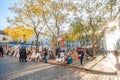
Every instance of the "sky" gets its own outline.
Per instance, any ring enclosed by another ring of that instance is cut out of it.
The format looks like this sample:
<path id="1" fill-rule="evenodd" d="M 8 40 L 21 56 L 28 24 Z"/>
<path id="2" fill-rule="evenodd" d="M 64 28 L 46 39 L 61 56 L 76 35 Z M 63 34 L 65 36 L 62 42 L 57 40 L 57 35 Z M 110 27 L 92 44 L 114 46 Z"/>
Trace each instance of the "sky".
<path id="1" fill-rule="evenodd" d="M 0 0 L 0 30 L 3 30 L 8 26 L 10 25 L 7 23 L 7 17 L 12 17 L 13 15 L 13 14 L 8 8 L 14 4 L 16 2 L 14 1 L 18 1 L 16 0 Z"/>

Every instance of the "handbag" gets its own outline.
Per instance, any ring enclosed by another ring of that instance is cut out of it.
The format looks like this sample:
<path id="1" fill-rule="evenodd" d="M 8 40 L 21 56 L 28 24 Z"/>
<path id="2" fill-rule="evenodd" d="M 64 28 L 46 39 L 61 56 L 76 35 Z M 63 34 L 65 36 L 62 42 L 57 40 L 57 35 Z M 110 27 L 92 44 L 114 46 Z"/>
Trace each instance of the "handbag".
<path id="1" fill-rule="evenodd" d="M 78 59 L 82 58 L 81 57 L 81 55 L 78 55 Z"/>

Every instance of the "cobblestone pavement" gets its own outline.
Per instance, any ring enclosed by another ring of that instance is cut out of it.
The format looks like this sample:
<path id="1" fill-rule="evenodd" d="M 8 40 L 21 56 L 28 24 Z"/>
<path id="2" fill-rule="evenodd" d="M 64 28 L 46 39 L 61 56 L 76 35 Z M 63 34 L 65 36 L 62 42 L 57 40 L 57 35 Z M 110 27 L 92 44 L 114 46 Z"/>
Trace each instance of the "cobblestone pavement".
<path id="1" fill-rule="evenodd" d="M 116 75 L 100 75 L 82 72 L 76 71 L 71 70 L 64 67 L 56 66 L 48 64 L 47 64 L 40 62 L 30 62 L 22 63 L 18 62 L 17 58 L 12 57 L 8 56 L 3 57 L 5 58 L 0 58 L 0 80 L 117 80 Z"/>

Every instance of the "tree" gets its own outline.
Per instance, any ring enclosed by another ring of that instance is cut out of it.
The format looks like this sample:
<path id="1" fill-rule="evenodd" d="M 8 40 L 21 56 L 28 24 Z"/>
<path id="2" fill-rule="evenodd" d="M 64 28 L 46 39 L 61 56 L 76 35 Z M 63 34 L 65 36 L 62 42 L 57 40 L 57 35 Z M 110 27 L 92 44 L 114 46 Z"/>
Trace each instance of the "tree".
<path id="1" fill-rule="evenodd" d="M 81 47 L 82 46 L 88 45 L 90 38 L 91 31 L 90 27 L 86 25 L 84 21 L 78 19 L 74 21 L 71 25 L 70 32 L 71 30 L 72 35 L 77 35 L 78 38 L 76 39 L 80 40 Z"/>
<path id="2" fill-rule="evenodd" d="M 99 1 L 94 0 L 90 1 L 92 0 L 89 1 L 85 0 L 82 2 L 81 0 L 80 5 L 81 9 L 79 11 L 80 14 L 77 16 L 79 16 L 75 23 L 74 23 L 72 27 L 73 27 L 73 32 L 83 38 L 84 37 L 85 39 L 85 37 L 89 40 L 90 40 L 92 46 L 93 56 L 94 57 L 96 57 L 95 46 L 98 42 L 99 44 L 99 42 L 103 36 L 107 28 L 106 23 L 105 25 L 107 18 L 108 20 L 109 16 L 105 16 L 109 14 L 108 10 L 106 13 L 105 10 L 105 5 L 104 1 L 97 0 Z"/>
<path id="3" fill-rule="evenodd" d="M 20 1 L 14 5 L 14 6 L 10 8 L 11 11 L 15 13 L 16 16 L 12 19 L 8 18 L 8 22 L 10 22 L 14 25 L 19 26 L 17 25 L 25 27 L 29 27 L 34 30 L 34 31 L 36 38 L 36 52 L 38 52 L 38 41 L 40 33 L 44 30 L 44 28 L 43 19 L 41 18 L 42 14 L 42 7 L 38 5 L 40 4 L 38 2 L 42 1 L 40 0 L 23 0 L 21 1 Z M 48 3 L 50 1 L 48 0 L 44 0 L 44 2 Z"/>
<path id="4" fill-rule="evenodd" d="M 71 13 L 69 12 L 74 12 L 78 9 L 77 8 L 71 1 L 61 0 L 52 0 L 54 1 L 51 0 L 49 3 L 49 8 L 46 8 L 43 12 L 43 17 L 45 24 L 47 28 L 50 32 L 52 34 L 54 46 L 54 58 L 56 53 L 56 47 L 58 35 L 59 36 L 62 34 L 60 32 L 63 30 L 64 26 L 62 25 L 66 25 L 65 24 L 69 19 L 69 17 Z M 40 0 L 43 1 L 45 0 Z M 47 11 L 47 15 L 46 13 Z"/>
<path id="5" fill-rule="evenodd" d="M 73 38 L 71 37 L 71 33 L 67 32 L 63 33 L 61 35 L 62 40 L 66 42 L 67 47 L 68 49 L 68 45 L 70 41 L 72 41 Z"/>
<path id="6" fill-rule="evenodd" d="M 117 15 L 119 14 L 120 8 L 119 6 L 120 2 L 119 0 L 106 0 L 105 3 L 105 12 L 109 12 L 110 16 L 109 14 L 110 19 L 108 20 L 112 20 L 116 19 Z"/>
<path id="7" fill-rule="evenodd" d="M 30 39 L 29 38 L 34 34 L 34 31 L 30 29 L 19 26 L 15 27 L 9 27 L 5 29 L 4 30 L 5 33 L 11 37 L 16 41 L 18 41 L 18 39 L 23 39 L 24 34 L 25 36 L 26 41 Z"/>

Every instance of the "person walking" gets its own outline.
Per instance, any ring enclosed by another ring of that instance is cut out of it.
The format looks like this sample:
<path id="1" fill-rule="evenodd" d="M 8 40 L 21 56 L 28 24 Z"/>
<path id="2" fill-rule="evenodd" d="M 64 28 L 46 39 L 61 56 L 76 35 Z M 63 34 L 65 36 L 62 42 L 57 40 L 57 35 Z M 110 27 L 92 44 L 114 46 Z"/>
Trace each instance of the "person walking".
<path id="1" fill-rule="evenodd" d="M 20 51 L 19 55 L 20 53 L 19 62 L 23 61 L 21 62 L 27 62 L 26 59 L 27 58 L 26 49 L 22 47 L 20 50 Z"/>
<path id="2" fill-rule="evenodd" d="M 81 55 L 80 60 L 81 66 L 83 64 L 84 54 L 83 48 L 82 50 L 81 48 L 81 54 L 80 52 Z"/>
<path id="3" fill-rule="evenodd" d="M 4 52 L 2 46 L 0 44 L 0 53 L 3 58 L 3 54 Z"/>
<path id="4" fill-rule="evenodd" d="M 19 48 L 19 62 L 21 62 L 22 58 L 22 53 L 21 55 L 22 49 L 23 48 Z"/>
<path id="5" fill-rule="evenodd" d="M 48 52 L 46 48 L 45 47 L 44 57 L 45 63 L 48 63 Z"/>
<path id="6" fill-rule="evenodd" d="M 26 58 L 27 58 L 26 48 L 23 48 L 23 54 L 24 52 L 23 58 L 25 62 L 27 62 Z"/>

